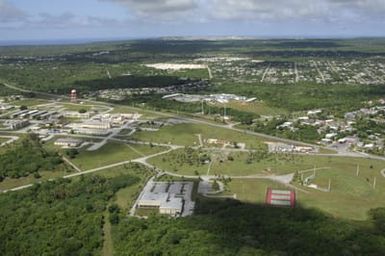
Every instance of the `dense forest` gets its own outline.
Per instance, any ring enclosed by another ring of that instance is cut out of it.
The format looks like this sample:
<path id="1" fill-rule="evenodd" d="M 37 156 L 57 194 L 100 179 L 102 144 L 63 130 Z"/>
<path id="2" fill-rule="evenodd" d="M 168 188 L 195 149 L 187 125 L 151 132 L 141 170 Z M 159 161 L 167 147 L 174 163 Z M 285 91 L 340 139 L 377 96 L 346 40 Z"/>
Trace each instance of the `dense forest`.
<path id="1" fill-rule="evenodd" d="M 322 134 L 319 134 L 316 127 L 304 125 L 294 124 L 295 130 L 286 129 L 282 128 L 277 130 L 277 126 L 278 126 L 289 120 L 284 118 L 274 118 L 270 120 L 265 122 L 259 120 L 251 126 L 247 127 L 255 132 L 257 132 L 271 135 L 284 138 L 301 141 L 312 143 L 316 142 L 322 138 Z"/>
<path id="2" fill-rule="evenodd" d="M 138 178 L 128 175 L 122 175 L 112 178 L 106 178 L 98 176 L 86 176 L 71 180 L 60 180 L 44 183 L 25 190 L 0 195 L 0 250 L 3 255 L 100 255 L 104 239 L 103 226 L 108 220 L 112 226 L 111 230 L 115 255 L 297 255 L 382 255 L 385 250 L 385 207 L 371 210 L 367 221 L 352 221 L 337 219 L 327 215 L 318 210 L 302 208 L 300 204 L 296 209 L 274 208 L 227 199 L 205 199 L 198 196 L 196 212 L 193 216 L 175 219 L 164 216 L 153 215 L 146 219 L 131 217 L 116 204 L 108 205 L 116 192 L 137 182 Z M 110 214 L 109 218 L 104 217 L 107 210 Z"/>
<path id="3" fill-rule="evenodd" d="M 234 86 L 234 84 L 230 83 L 212 87 L 211 90 L 218 92 L 234 93 L 240 95 L 261 99 L 270 106 L 286 109 L 290 112 L 300 111 L 321 108 L 339 117 L 343 117 L 344 113 L 356 110 L 365 106 L 366 101 L 379 99 L 385 95 L 385 87 L 382 85 L 360 86 L 354 85 L 338 85 L 326 84 L 321 86 L 318 84 L 307 82 L 301 82 L 301 83 L 289 85 L 281 85 L 267 84 L 251 85 L 243 84 L 239 86 Z"/>
<path id="4" fill-rule="evenodd" d="M 31 174 L 36 174 L 40 171 L 51 171 L 56 169 L 62 162 L 61 158 L 57 152 L 44 149 L 41 144 L 37 135 L 29 134 L 16 143 L 11 145 L 7 146 L 8 147 L 4 153 L 0 154 L 0 181 L 6 177 L 17 178 L 27 176 Z"/>
<path id="5" fill-rule="evenodd" d="M 82 177 L 77 180 L 59 180 L 36 185 L 29 189 L 0 195 L 0 251 L 2 256 L 11 255 L 99 255 L 103 244 L 103 234 L 102 230 L 105 220 L 103 214 L 106 209 L 109 200 L 119 189 L 137 182 L 137 178 L 127 175 L 108 179 L 98 176 L 92 176 Z"/>

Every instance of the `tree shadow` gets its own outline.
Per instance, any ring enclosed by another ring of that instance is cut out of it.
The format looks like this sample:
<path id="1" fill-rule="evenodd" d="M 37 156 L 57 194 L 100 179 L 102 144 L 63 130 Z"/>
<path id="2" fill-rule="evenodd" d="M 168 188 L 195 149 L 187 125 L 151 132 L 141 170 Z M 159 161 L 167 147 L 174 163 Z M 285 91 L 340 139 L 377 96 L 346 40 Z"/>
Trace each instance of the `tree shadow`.
<path id="1" fill-rule="evenodd" d="M 152 216 L 146 220 L 139 220 L 135 218 L 124 220 L 115 227 L 115 242 L 117 255 L 124 253 L 139 255 L 297 255 L 384 255 L 385 249 L 385 229 L 379 228 L 385 219 L 385 210 L 379 211 L 375 221 L 371 220 L 358 222 L 334 218 L 316 209 L 306 209 L 299 205 L 294 209 L 286 208 L 267 207 L 266 205 L 245 203 L 230 199 L 208 199 L 199 197 L 197 201 L 197 207 L 194 215 L 186 218 L 172 219 L 166 217 Z"/>
<path id="2" fill-rule="evenodd" d="M 262 204 L 252 204 L 230 199 L 223 200 L 207 199 L 201 198 L 197 205 L 196 216 L 192 218 L 193 223 L 192 227 L 198 227 L 211 233 L 221 236 L 217 241 L 224 252 L 228 251 L 233 252 L 237 255 L 242 252 L 258 252 L 271 253 L 281 255 L 385 255 L 385 233 L 378 223 L 384 220 L 384 211 L 378 213 L 375 222 L 369 220 L 360 222 L 338 219 L 332 217 L 316 209 L 307 209 L 298 204 L 295 208 L 273 207 Z"/>

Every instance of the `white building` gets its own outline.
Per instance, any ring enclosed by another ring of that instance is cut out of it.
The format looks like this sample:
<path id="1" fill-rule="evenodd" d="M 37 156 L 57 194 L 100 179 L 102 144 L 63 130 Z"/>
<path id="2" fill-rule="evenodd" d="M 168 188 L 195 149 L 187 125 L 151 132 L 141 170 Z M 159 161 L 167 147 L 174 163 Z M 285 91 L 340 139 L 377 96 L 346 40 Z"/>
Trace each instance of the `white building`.
<path id="1" fill-rule="evenodd" d="M 80 113 L 77 111 L 65 111 L 62 113 L 64 117 L 69 118 L 78 118 L 85 119 L 90 118 L 90 113 L 88 112 L 84 113 Z"/>
<path id="2" fill-rule="evenodd" d="M 160 214 L 165 214 L 170 215 L 175 217 L 180 216 L 185 212 L 192 211 L 193 204 L 191 201 L 191 195 L 193 186 L 193 182 L 157 182 L 149 181 L 144 188 L 138 200 L 137 204 L 137 208 L 142 209 L 153 209 L 158 210 Z"/>
<path id="3" fill-rule="evenodd" d="M 88 120 L 88 121 L 81 123 L 74 123 L 67 126 L 70 128 L 72 128 L 75 133 L 84 134 L 94 135 L 98 135 L 102 136 L 107 135 L 111 132 L 111 123 L 108 121 L 92 120 Z"/>
<path id="4" fill-rule="evenodd" d="M 72 148 L 80 146 L 83 141 L 78 139 L 72 138 L 60 138 L 55 141 L 54 145 L 59 146 L 66 148 Z"/>
<path id="5" fill-rule="evenodd" d="M 30 123 L 29 121 L 25 119 L 26 120 L 12 120 L 6 121 L 5 125 L 9 126 L 10 129 L 15 130 L 23 128 L 29 125 Z"/>
<path id="6" fill-rule="evenodd" d="M 111 128 L 111 124 L 109 121 L 91 120 L 90 120 L 85 122 L 80 125 L 81 128 L 92 129 L 109 129 Z"/>

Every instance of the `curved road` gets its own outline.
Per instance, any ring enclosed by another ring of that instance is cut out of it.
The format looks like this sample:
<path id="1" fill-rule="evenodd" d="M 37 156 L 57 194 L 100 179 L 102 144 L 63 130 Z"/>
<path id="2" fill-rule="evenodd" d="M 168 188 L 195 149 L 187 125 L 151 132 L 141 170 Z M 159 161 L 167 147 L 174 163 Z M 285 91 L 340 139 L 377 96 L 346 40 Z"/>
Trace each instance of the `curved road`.
<path id="1" fill-rule="evenodd" d="M 185 147 L 178 145 L 172 145 L 156 143 L 151 143 L 156 146 L 169 147 L 169 149 L 155 154 L 113 164 L 85 171 L 75 168 L 79 172 L 62 177 L 64 178 L 70 178 L 85 174 L 92 173 L 133 162 L 141 164 L 158 172 L 158 174 L 166 174 L 178 177 L 195 178 L 199 178 L 199 176 L 181 175 L 169 172 L 163 171 L 148 163 L 147 160 L 154 157 L 165 154 L 177 149 Z M 145 111 L 159 115 L 177 118 L 191 123 L 200 124 L 204 124 L 210 126 L 234 131 L 245 134 L 256 136 L 267 139 L 292 144 L 306 145 L 318 148 L 322 148 L 316 145 L 296 141 L 273 136 L 232 127 L 234 125 L 224 125 L 200 119 L 148 110 Z M 238 176 L 226 176 L 235 179 L 268 179 L 289 185 L 290 182 L 293 177 L 292 173 L 287 175 L 282 175 L 278 176 L 272 175 L 260 175 Z M 331 156 L 335 157 L 340 156 L 355 157 L 359 157 L 371 159 L 385 160 L 385 157 L 375 156 L 367 154 L 355 152 L 338 152 L 338 154 L 310 154 L 315 155 Z M 38 92 L 24 89 L 2 82 L 6 87 L 23 92 L 35 93 L 55 98 L 70 98 L 67 96 L 63 96 L 47 93 Z M 109 140 L 117 141 L 126 143 L 151 144 L 147 142 L 118 139 L 111 136 Z M 14 191 L 26 188 L 33 186 L 33 184 L 29 184 L 18 187 L 3 191 L 3 192 Z M 88 102 L 105 105 L 111 105 L 104 102 L 85 100 L 83 101 Z M 101 139 L 97 136 L 71 135 L 68 136 L 74 136 L 96 138 Z M 216 176 L 212 176 L 208 175 L 203 178 L 219 178 Z M 385 169 L 380 172 L 385 179 Z M 142 109 L 133 108 L 139 111 Z M 12 133 L 21 133 L 19 132 L 9 132 Z M 112 104 L 116 106 L 120 104 Z M 232 149 L 224 149 L 228 151 Z"/>

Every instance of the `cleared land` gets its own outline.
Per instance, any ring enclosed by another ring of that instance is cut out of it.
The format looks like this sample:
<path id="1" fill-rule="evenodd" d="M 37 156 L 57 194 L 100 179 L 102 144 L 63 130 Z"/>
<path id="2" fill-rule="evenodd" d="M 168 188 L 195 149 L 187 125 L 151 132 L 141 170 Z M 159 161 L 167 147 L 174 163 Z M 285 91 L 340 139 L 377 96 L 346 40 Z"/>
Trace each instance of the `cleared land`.
<path id="1" fill-rule="evenodd" d="M 291 173 L 304 170 L 311 170 L 315 167 L 317 168 L 326 167 L 333 171 L 347 173 L 355 175 L 358 164 L 361 171 L 359 175 L 366 176 L 371 179 L 374 177 L 381 178 L 380 171 L 385 168 L 385 161 L 371 160 L 363 158 L 335 157 L 326 156 L 296 155 L 273 155 L 265 159 L 248 161 L 249 154 L 244 152 L 237 152 L 235 153 L 215 153 L 211 155 L 213 163 L 210 169 L 210 175 L 218 174 L 237 176 L 260 174 L 272 174 L 279 175 Z M 171 172 L 175 171 L 179 174 L 188 175 L 195 175 L 195 169 L 201 174 L 205 174 L 210 164 L 195 165 L 191 165 L 178 159 L 178 153 L 182 153 L 182 149 L 167 154 L 150 159 L 151 163 L 160 168 Z M 230 155 L 233 160 L 228 160 Z"/>
<path id="2" fill-rule="evenodd" d="M 130 160 L 141 157 L 144 155 L 155 154 L 163 149 L 156 147 L 152 147 L 145 145 L 130 145 L 118 143 L 108 143 L 96 151 L 89 151 L 83 150 L 77 155 L 75 159 L 70 159 L 73 163 L 83 170 L 86 170 L 99 167 L 105 166 L 116 163 Z"/>
<path id="3" fill-rule="evenodd" d="M 69 172 L 63 171 L 42 171 L 38 173 L 42 176 L 39 178 L 35 178 L 33 174 L 30 175 L 26 177 L 22 177 L 17 179 L 9 178 L 4 179 L 0 184 L 0 190 L 6 190 L 26 185 L 43 181 L 46 181 L 53 178 L 58 178 L 63 176 L 69 174 Z"/>
<path id="4" fill-rule="evenodd" d="M 226 107 L 238 110 L 257 114 L 262 115 L 276 115 L 285 114 L 289 113 L 285 110 L 277 107 L 268 106 L 266 103 L 262 102 L 256 102 L 246 103 L 234 101 L 229 101 L 231 102 L 226 103 Z M 223 107 L 223 104 L 216 103 L 215 106 L 219 107 Z"/>
<path id="5" fill-rule="evenodd" d="M 195 146 L 199 145 L 199 140 L 197 134 L 201 134 L 203 140 L 208 139 L 216 139 L 225 141 L 230 142 L 239 142 L 246 143 L 246 147 L 251 148 L 260 145 L 261 141 L 255 136 L 248 135 L 226 129 L 220 128 L 214 128 L 206 125 L 186 124 L 180 124 L 176 125 L 168 126 L 161 127 L 159 131 L 156 132 L 140 131 L 134 134 L 133 138 L 138 140 L 145 141 L 161 143 L 166 143 L 189 146 Z"/>
<path id="6" fill-rule="evenodd" d="M 370 209 L 383 206 L 384 196 L 384 191 L 385 179 L 378 181 L 378 186 L 374 189 L 366 182 L 364 177 L 356 177 L 348 172 L 329 171 L 325 173 L 327 179 L 331 178 L 332 182 L 332 187 L 331 192 L 324 192 L 302 187 L 301 188 L 307 190 L 308 194 L 297 190 L 297 203 L 306 208 L 317 208 L 332 215 L 334 217 L 361 220 L 367 219 L 367 213 Z M 227 185 L 228 191 L 225 193 L 232 193 L 236 194 L 237 199 L 243 201 L 250 203 L 265 203 L 266 190 L 268 187 L 277 188 L 284 188 L 284 185 L 269 180 L 243 179 L 234 179 Z"/>

